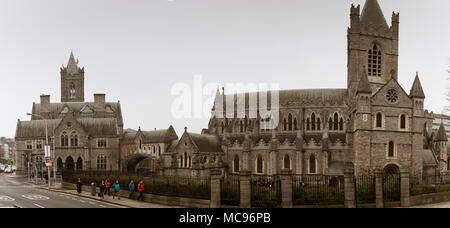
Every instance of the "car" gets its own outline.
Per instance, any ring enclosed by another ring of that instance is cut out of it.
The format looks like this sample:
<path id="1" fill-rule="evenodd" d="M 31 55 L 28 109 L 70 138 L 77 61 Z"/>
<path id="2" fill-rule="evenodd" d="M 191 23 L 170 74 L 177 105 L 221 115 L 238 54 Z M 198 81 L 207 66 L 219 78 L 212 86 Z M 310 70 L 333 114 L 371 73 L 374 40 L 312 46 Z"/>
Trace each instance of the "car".
<path id="1" fill-rule="evenodd" d="M 12 171 L 11 167 L 7 167 L 4 171 L 6 173 L 12 173 Z"/>
<path id="2" fill-rule="evenodd" d="M 12 165 L 12 171 L 15 172 L 16 170 L 16 166 L 14 165 Z"/>

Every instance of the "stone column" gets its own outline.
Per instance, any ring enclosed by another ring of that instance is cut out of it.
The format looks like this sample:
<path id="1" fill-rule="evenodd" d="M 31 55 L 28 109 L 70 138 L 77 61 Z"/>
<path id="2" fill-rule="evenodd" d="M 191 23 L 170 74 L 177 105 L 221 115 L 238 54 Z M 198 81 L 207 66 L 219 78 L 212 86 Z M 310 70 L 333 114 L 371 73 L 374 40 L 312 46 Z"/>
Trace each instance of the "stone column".
<path id="1" fill-rule="evenodd" d="M 355 199 L 355 180 L 354 169 L 352 168 L 348 168 L 344 170 L 344 204 L 345 208 L 356 208 Z"/>
<path id="2" fill-rule="evenodd" d="M 401 207 L 409 207 L 410 205 L 410 176 L 408 172 L 401 172 L 400 192 L 401 203 Z"/>
<path id="3" fill-rule="evenodd" d="M 291 208 L 293 207 L 292 190 L 293 180 L 292 171 L 288 169 L 282 169 L 280 177 L 281 181 L 282 201 L 282 207 L 285 208 Z"/>
<path id="4" fill-rule="evenodd" d="M 376 171 L 375 174 L 375 184 L 376 204 L 376 208 L 384 208 L 383 191 L 383 176 L 384 176 L 382 171 Z"/>
<path id="5" fill-rule="evenodd" d="M 210 208 L 220 208 L 221 206 L 221 188 L 222 174 L 221 170 L 211 170 L 210 174 L 211 182 L 211 195 Z"/>
<path id="6" fill-rule="evenodd" d="M 250 181 L 251 179 L 251 175 L 250 171 L 241 171 L 240 174 L 240 207 L 243 208 L 250 208 L 251 206 L 251 185 Z"/>
<path id="7" fill-rule="evenodd" d="M 295 163 L 296 170 L 296 174 L 299 175 L 303 173 L 303 153 L 301 151 L 297 151 L 296 154 L 296 165 Z"/>

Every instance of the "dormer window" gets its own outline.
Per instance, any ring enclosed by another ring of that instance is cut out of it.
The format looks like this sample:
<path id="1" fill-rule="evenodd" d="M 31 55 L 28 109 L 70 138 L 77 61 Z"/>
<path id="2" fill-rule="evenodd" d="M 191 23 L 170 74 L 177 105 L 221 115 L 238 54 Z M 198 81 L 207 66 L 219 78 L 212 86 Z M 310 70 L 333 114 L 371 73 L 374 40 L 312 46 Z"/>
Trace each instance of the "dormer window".
<path id="1" fill-rule="evenodd" d="M 368 76 L 370 76 L 381 77 L 382 67 L 382 54 L 380 48 L 377 46 L 379 45 L 374 44 L 374 46 L 368 52 Z"/>

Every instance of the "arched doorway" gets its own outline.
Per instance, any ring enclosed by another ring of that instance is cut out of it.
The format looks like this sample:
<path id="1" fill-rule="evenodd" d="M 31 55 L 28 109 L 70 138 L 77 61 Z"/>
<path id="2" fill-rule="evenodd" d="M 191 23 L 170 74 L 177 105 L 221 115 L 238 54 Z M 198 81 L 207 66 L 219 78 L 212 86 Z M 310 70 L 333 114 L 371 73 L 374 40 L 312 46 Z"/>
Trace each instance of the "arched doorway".
<path id="1" fill-rule="evenodd" d="M 126 172 L 133 173 L 134 173 L 138 170 L 136 169 L 138 164 L 148 158 L 150 157 L 143 155 L 135 155 L 127 159 L 125 164 L 124 169 L 126 166 Z"/>
<path id="2" fill-rule="evenodd" d="M 76 166 L 76 170 L 83 170 L 83 161 L 80 156 L 77 160 Z"/>
<path id="3" fill-rule="evenodd" d="M 72 157 L 70 155 L 66 160 L 65 165 L 65 169 L 71 171 L 73 171 L 75 167 L 74 166 L 74 161 Z"/>
<path id="4" fill-rule="evenodd" d="M 63 169 L 63 162 L 61 158 L 59 157 L 57 160 L 57 170 L 59 170 L 59 171 Z"/>
<path id="5" fill-rule="evenodd" d="M 398 166 L 394 164 L 389 164 L 391 165 L 387 165 L 384 169 L 384 174 L 387 175 L 397 175 L 401 172 L 399 172 L 399 168 Z"/>

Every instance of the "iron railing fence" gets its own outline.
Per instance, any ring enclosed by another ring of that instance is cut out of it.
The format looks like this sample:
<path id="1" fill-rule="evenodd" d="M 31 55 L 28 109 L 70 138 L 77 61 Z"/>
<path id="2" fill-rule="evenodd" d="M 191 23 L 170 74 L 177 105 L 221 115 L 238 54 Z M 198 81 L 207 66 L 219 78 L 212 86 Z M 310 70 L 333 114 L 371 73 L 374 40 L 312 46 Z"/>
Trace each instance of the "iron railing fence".
<path id="1" fill-rule="evenodd" d="M 83 185 L 90 185 L 94 182 L 98 187 L 103 181 L 108 180 L 112 183 L 118 181 L 121 188 L 128 190 L 129 183 L 133 180 L 136 189 L 140 181 L 143 181 L 145 187 L 143 192 L 151 194 L 167 196 L 192 198 L 209 200 L 211 197 L 211 185 L 210 178 L 196 177 L 168 176 L 139 175 L 139 173 L 107 172 L 87 171 L 79 172 L 67 171 L 63 171 L 62 176 L 63 180 L 70 183 L 77 183 L 79 177 Z"/>
<path id="2" fill-rule="evenodd" d="M 371 175 L 363 175 L 361 176 L 355 177 L 355 199 L 356 205 L 361 204 L 366 204 L 375 203 L 376 198 L 375 185 L 375 176 Z"/>
<path id="3" fill-rule="evenodd" d="M 252 175 L 251 180 L 251 203 L 252 207 L 261 208 L 274 208 L 281 207 L 282 200 L 281 195 L 281 181 L 277 175 Z"/>
<path id="4" fill-rule="evenodd" d="M 293 205 L 339 205 L 344 204 L 344 176 L 313 175 L 293 175 Z"/>
<path id="5" fill-rule="evenodd" d="M 239 176 L 237 175 L 229 175 L 224 178 L 221 182 L 221 204 L 224 205 L 235 206 L 239 206 L 240 202 L 240 183 Z"/>
<path id="6" fill-rule="evenodd" d="M 399 174 L 387 174 L 383 175 L 383 201 L 386 203 L 391 203 L 396 201 L 400 201 L 400 183 L 401 179 Z"/>

